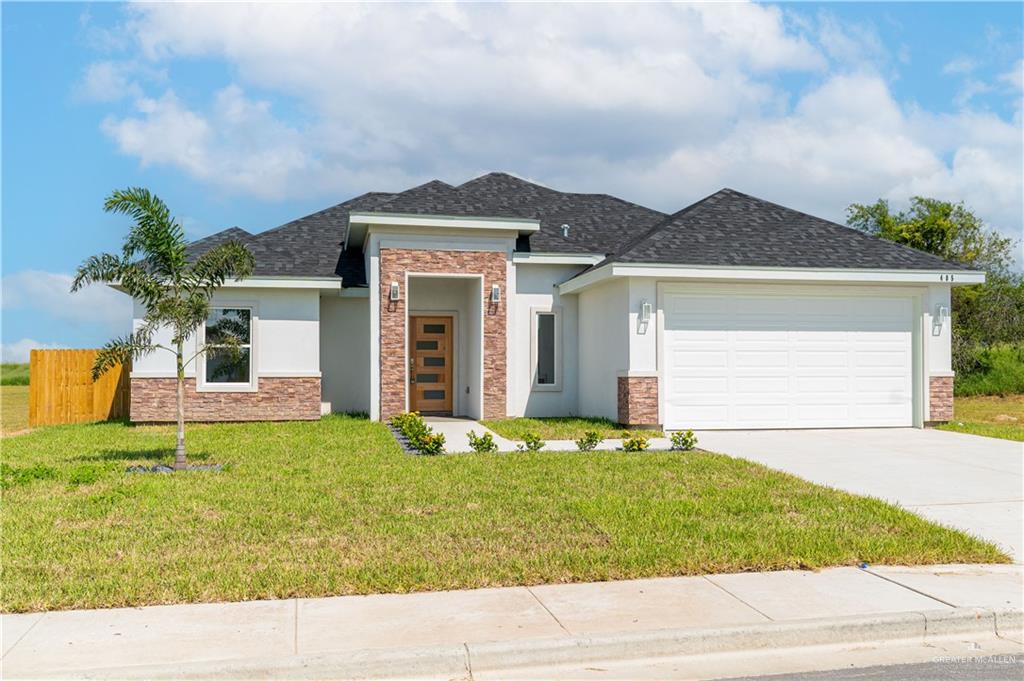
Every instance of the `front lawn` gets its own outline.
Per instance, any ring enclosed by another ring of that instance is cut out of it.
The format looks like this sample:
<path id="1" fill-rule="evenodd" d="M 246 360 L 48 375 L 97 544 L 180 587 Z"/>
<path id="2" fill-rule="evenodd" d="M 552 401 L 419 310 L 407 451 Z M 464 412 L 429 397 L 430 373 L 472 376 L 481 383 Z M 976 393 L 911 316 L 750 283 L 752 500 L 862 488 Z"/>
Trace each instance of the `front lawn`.
<path id="1" fill-rule="evenodd" d="M 938 427 L 941 429 L 1018 441 L 1024 441 L 1024 395 L 1009 395 L 1004 397 L 992 396 L 954 397 L 954 420 Z"/>
<path id="2" fill-rule="evenodd" d="M 512 418 L 485 420 L 481 421 L 483 425 L 509 440 L 523 440 L 525 434 L 534 433 L 544 440 L 574 440 L 581 437 L 586 431 L 596 431 L 605 439 L 622 437 L 623 429 L 609 419 L 581 417 L 547 417 L 543 418 Z M 645 430 L 642 432 L 650 437 L 662 437 L 663 433 L 659 431 Z"/>
<path id="3" fill-rule="evenodd" d="M 2 564 L 0 602 L 4 611 L 100 607 L 478 587 L 871 563 L 916 564 L 1008 561 L 994 545 L 936 525 L 885 503 L 832 490 L 744 461 L 710 453 L 553 452 L 422 457 L 403 454 L 383 424 L 333 415 L 318 422 L 190 426 L 188 440 L 192 462 L 231 464 L 222 472 L 128 475 L 126 465 L 172 461 L 173 428 L 110 423 L 44 427 L 3 442 Z"/>

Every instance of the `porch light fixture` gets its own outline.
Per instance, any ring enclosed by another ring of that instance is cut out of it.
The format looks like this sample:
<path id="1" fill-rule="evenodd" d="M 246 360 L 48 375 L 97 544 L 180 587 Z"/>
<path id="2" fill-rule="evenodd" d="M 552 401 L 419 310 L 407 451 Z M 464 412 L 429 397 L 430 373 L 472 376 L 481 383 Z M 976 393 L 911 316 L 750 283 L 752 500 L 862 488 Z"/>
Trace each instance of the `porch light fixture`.
<path id="1" fill-rule="evenodd" d="M 400 297 L 400 290 L 398 282 L 393 281 L 390 285 L 389 298 L 390 301 L 399 301 Z"/>
<path id="2" fill-rule="evenodd" d="M 945 321 L 949 316 L 949 308 L 946 306 L 940 304 L 936 306 L 936 313 L 935 315 L 938 320 L 940 324 L 945 322 Z"/>
<path id="3" fill-rule="evenodd" d="M 501 298 L 501 291 L 499 285 L 495 284 L 491 286 L 490 299 L 490 303 L 496 304 L 500 302 Z"/>
<path id="4" fill-rule="evenodd" d="M 639 319 L 641 323 L 648 323 L 650 320 L 652 312 L 652 304 L 645 300 L 642 300 L 640 306 L 640 314 Z"/>

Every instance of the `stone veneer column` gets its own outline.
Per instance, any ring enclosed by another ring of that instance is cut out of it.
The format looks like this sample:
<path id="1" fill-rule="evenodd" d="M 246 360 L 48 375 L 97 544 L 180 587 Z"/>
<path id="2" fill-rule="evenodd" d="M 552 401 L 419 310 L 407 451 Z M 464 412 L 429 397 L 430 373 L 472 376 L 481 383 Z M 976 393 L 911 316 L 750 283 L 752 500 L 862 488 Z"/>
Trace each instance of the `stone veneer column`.
<path id="1" fill-rule="evenodd" d="M 483 418 L 500 418 L 507 415 L 506 402 L 507 355 L 506 308 L 508 297 L 506 277 L 507 256 L 504 252 L 482 251 L 451 251 L 380 248 L 380 418 L 385 419 L 406 409 L 406 304 L 408 299 L 406 272 L 446 274 L 483 274 L 483 318 Z M 502 290 L 501 302 L 494 304 L 489 301 L 490 288 L 496 283 Z M 390 283 L 399 282 L 400 300 L 389 301 Z"/>
<path id="2" fill-rule="evenodd" d="M 952 420 L 954 414 L 953 407 L 953 392 L 954 376 L 937 375 L 929 377 L 929 414 L 928 421 L 933 422 L 946 422 Z"/>
<path id="3" fill-rule="evenodd" d="M 321 415 L 321 379 L 317 377 L 270 377 L 258 379 L 258 390 L 253 392 L 226 391 L 220 392 L 197 392 L 195 378 L 187 378 L 185 382 L 185 414 L 187 420 L 203 422 L 230 421 L 262 421 L 317 420 Z M 176 420 L 176 378 L 148 378 L 136 377 L 131 379 L 130 418 L 132 422 L 170 422 Z"/>
<path id="4" fill-rule="evenodd" d="M 618 420 L 620 424 L 627 427 L 656 428 L 659 424 L 658 376 L 618 376 Z"/>

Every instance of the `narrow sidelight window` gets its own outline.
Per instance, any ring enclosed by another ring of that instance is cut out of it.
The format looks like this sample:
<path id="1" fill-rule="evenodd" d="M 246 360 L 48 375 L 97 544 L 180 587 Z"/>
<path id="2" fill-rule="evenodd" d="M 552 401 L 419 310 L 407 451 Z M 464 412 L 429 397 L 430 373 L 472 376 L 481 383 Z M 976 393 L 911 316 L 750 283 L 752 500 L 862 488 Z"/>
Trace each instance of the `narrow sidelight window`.
<path id="1" fill-rule="evenodd" d="M 560 390 L 560 316 L 558 308 L 551 310 L 534 310 L 532 330 L 533 385 L 535 389 L 546 390 Z"/>

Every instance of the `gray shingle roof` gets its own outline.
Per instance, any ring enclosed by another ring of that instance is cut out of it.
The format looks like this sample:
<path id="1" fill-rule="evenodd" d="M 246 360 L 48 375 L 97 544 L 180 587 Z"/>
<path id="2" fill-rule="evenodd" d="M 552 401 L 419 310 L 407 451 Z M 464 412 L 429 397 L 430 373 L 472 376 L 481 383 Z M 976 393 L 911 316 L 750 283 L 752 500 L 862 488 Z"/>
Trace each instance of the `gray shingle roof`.
<path id="1" fill-rule="evenodd" d="M 609 257 L 605 262 L 650 263 L 714 266 L 818 268 L 965 270 L 969 268 L 934 255 L 865 234 L 857 230 L 727 188 L 719 191 L 669 217 Z"/>
<path id="2" fill-rule="evenodd" d="M 366 212 L 524 218 L 539 220 L 540 231 L 518 239 L 516 250 L 551 253 L 592 253 L 609 255 L 605 262 L 659 263 L 731 266 L 916 269 L 967 269 L 928 254 L 871 237 L 849 228 L 726 188 L 671 216 L 609 195 L 562 192 L 503 173 L 488 173 L 456 187 L 436 180 L 399 193 L 371 192 L 255 235 L 234 227 L 192 243 L 188 251 L 193 255 L 232 238 L 244 242 L 254 254 L 256 276 L 341 277 L 346 287 L 366 285 L 363 255 L 357 250 L 343 250 L 350 211 Z M 569 237 L 562 237 L 562 224 L 570 225 Z"/>

